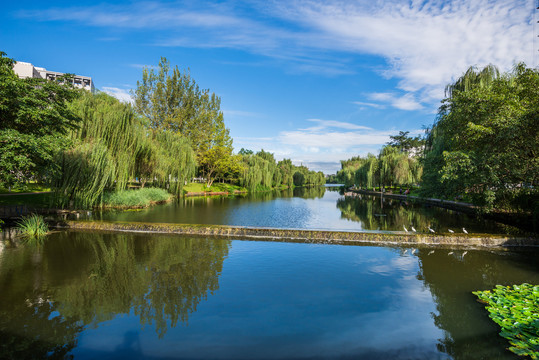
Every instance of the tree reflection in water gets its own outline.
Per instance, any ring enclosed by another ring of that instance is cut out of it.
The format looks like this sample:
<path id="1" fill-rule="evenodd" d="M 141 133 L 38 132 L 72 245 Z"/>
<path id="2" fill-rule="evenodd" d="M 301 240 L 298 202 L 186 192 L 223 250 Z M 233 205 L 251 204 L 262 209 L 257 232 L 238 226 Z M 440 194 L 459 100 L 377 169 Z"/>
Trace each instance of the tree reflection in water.
<path id="1" fill-rule="evenodd" d="M 457 250 L 422 248 L 418 253 L 420 269 L 418 277 L 430 291 L 436 304 L 437 314 L 432 314 L 436 326 L 444 331 L 445 337 L 439 340 L 438 349 L 456 359 L 518 359 L 518 357 L 508 351 L 503 350 L 509 346 L 507 341 L 498 335 L 500 329 L 488 316 L 483 304 L 478 303 L 471 291 L 492 289 L 498 284 L 506 285 L 526 282 L 535 284 L 539 283 L 539 276 L 536 263 L 538 252 L 534 250 L 491 251 Z"/>
<path id="2" fill-rule="evenodd" d="M 382 199 L 377 196 L 358 194 L 353 197 L 342 197 L 337 200 L 337 207 L 341 212 L 341 218 L 343 218 L 361 223 L 364 230 L 372 230 L 402 231 L 404 226 L 409 229 L 412 225 L 420 232 L 429 233 L 428 227 L 434 228 L 438 232 L 447 232 L 450 228 L 462 233 L 460 229 L 464 227 L 471 232 L 486 232 L 503 233 L 507 231 L 500 224 L 462 213 L 441 208 L 423 205 L 423 204 L 387 198 Z"/>
<path id="3" fill-rule="evenodd" d="M 189 314 L 195 311 L 200 302 L 219 289 L 218 278 L 230 247 L 230 241 L 217 239 L 189 238 L 169 236 L 149 236 L 126 234 L 96 234 L 80 232 L 55 233 L 42 247 L 21 247 L 12 250 L 7 257 L 5 252 L 0 259 L 0 335 L 1 339 L 0 358 L 41 358 L 49 356 L 62 357 L 75 346 L 78 333 L 86 326 L 95 326 L 120 314 L 135 313 L 140 319 L 141 324 L 154 324 L 159 337 L 163 337 L 169 327 L 188 322 Z"/>

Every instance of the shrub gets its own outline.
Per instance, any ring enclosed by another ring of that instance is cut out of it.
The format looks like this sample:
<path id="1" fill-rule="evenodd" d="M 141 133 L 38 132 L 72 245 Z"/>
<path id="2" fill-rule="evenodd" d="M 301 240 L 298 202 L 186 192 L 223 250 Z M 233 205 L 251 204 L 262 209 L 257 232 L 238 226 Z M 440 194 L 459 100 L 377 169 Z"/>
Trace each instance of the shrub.
<path id="1" fill-rule="evenodd" d="M 135 207 L 145 207 L 149 206 L 153 203 L 168 201 L 171 196 L 167 191 L 159 188 L 141 188 L 143 189 L 131 190 L 123 190 L 105 194 L 103 200 L 103 207 L 116 207 L 120 208 Z"/>
<path id="2" fill-rule="evenodd" d="M 34 214 L 22 218 L 21 221 L 17 223 L 17 228 L 20 230 L 24 237 L 31 238 L 41 238 L 48 234 L 49 229 L 43 217 L 39 215 Z"/>

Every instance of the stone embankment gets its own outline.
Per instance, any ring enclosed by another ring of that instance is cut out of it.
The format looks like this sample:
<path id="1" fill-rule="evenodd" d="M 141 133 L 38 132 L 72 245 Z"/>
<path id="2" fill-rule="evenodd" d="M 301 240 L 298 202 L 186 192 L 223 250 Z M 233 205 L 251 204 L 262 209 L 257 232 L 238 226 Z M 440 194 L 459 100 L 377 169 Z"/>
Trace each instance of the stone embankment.
<path id="1" fill-rule="evenodd" d="M 508 235 L 474 234 L 435 234 L 392 232 L 358 232 L 286 229 L 241 227 L 218 225 L 167 224 L 161 223 L 113 222 L 83 221 L 73 221 L 65 220 L 50 225 L 58 229 L 75 229 L 91 231 L 110 231 L 169 234 L 231 237 L 249 239 L 258 239 L 303 242 L 346 244 L 361 243 L 386 244 L 418 244 L 438 246 L 502 247 L 507 246 L 539 246 L 539 239 L 534 237 L 520 237 Z"/>
<path id="2" fill-rule="evenodd" d="M 476 213 L 478 209 L 475 205 L 469 203 L 445 200 L 440 199 L 428 198 L 424 198 L 416 196 L 396 194 L 390 193 L 383 193 L 375 191 L 363 190 L 357 189 L 347 191 L 344 196 L 349 196 L 353 197 L 359 194 L 373 195 L 378 196 L 382 196 L 386 198 L 396 199 L 402 201 L 419 201 L 426 204 L 430 205 L 459 211 L 469 213 Z"/>

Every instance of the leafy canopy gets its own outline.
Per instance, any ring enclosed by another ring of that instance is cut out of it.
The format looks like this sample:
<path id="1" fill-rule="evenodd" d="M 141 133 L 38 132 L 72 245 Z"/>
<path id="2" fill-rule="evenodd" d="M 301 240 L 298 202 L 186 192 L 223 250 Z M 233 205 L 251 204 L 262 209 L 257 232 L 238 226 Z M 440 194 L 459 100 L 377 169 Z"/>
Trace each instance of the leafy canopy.
<path id="1" fill-rule="evenodd" d="M 20 183 L 32 178 L 45 178 L 58 170 L 54 160 L 55 153 L 70 146 L 66 135 L 69 131 L 77 128 L 80 119 L 69 109 L 68 103 L 78 97 L 79 92 L 73 88 L 68 75 L 58 81 L 51 81 L 33 78 L 21 79 L 13 72 L 14 60 L 7 57 L 4 52 L 0 52 L 0 185 L 9 186 Z"/>

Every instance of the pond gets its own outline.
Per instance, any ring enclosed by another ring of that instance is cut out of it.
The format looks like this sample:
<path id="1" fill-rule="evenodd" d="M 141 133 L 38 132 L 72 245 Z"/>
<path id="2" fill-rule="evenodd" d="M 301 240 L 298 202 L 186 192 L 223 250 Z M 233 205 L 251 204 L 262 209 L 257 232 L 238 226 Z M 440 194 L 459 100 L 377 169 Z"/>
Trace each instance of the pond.
<path id="1" fill-rule="evenodd" d="M 2 242 L 0 255 L 0 358 L 29 359 L 73 357 L 77 359 L 446 359 L 514 359 L 505 340 L 497 335 L 498 329 L 470 291 L 494 288 L 495 284 L 539 283 L 538 249 L 488 250 L 359 246 L 252 241 L 166 235 L 94 233 L 64 231 L 51 234 L 42 245 L 34 246 Z"/>
<path id="2" fill-rule="evenodd" d="M 449 228 L 461 234 L 463 227 L 471 233 L 505 233 L 512 229 L 501 224 L 450 210 L 424 205 L 420 203 L 408 202 L 366 195 L 355 197 L 346 197 L 341 194 L 338 187 L 315 187 L 290 190 L 246 194 L 241 196 L 201 197 L 189 197 L 170 203 L 136 211 L 109 211 L 92 214 L 93 219 L 120 221 L 198 224 L 216 224 L 223 225 L 301 229 L 360 231 L 404 231 L 403 226 L 410 230 L 412 226 L 418 231 L 429 233 L 428 226 L 439 232 L 447 232 Z"/>

